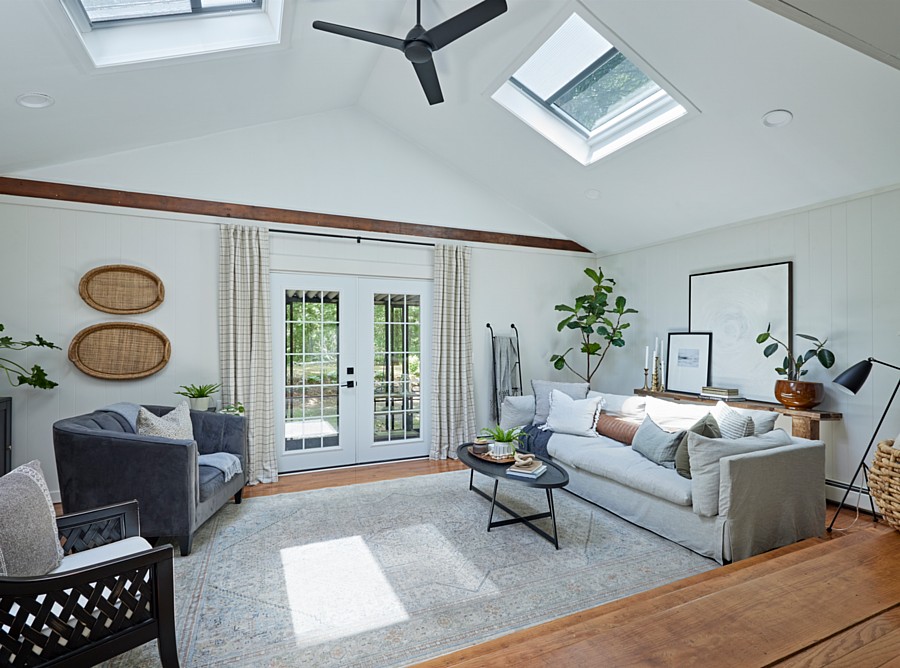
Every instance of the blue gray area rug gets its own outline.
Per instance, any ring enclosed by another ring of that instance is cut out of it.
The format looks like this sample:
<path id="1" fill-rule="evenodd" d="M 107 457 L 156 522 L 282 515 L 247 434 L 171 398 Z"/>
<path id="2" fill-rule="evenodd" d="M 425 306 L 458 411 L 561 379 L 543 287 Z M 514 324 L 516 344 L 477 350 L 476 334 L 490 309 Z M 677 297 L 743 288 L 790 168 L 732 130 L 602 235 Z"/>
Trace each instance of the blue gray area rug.
<path id="1" fill-rule="evenodd" d="M 228 504 L 196 534 L 192 556 L 175 558 L 177 631 L 182 667 L 235 666 L 383 667 L 408 665 L 717 567 L 715 563 L 563 492 L 555 493 L 561 550 L 520 524 L 486 530 L 489 503 L 468 489 L 468 470 L 382 482 L 248 499 L 241 505 Z M 546 510 L 544 491 L 501 481 L 501 499 L 522 514 Z M 114 667 L 159 665 L 154 642 L 107 663 Z M 492 481 L 476 475 L 476 484 L 487 490 Z"/>

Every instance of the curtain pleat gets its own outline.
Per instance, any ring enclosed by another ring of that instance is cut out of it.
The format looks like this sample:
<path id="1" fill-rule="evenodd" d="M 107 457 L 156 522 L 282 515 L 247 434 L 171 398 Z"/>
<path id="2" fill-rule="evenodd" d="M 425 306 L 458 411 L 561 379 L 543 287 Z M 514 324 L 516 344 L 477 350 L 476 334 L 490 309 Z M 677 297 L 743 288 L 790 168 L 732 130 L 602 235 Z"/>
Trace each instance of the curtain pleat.
<path id="1" fill-rule="evenodd" d="M 272 391 L 272 373 L 269 235 L 266 229 L 252 226 L 220 225 L 219 305 L 219 348 L 220 352 L 221 396 L 225 404 L 240 402 L 244 405 L 249 437 L 249 484 L 273 482 L 278 480 L 274 433 L 274 409 Z"/>
<path id="2" fill-rule="evenodd" d="M 433 426 L 430 459 L 456 458 L 457 445 L 474 439 L 475 434 L 472 349 L 470 319 L 469 282 L 471 249 L 467 247 L 437 245 L 434 255 L 433 352 L 434 361 L 433 368 L 432 403 Z"/>

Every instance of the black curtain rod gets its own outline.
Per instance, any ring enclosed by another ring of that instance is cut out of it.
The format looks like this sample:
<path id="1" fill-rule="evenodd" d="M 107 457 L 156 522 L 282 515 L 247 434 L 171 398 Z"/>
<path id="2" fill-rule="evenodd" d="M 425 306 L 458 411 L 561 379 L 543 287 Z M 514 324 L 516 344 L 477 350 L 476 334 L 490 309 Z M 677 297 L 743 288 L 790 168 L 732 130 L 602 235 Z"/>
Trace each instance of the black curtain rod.
<path id="1" fill-rule="evenodd" d="M 355 240 L 358 244 L 363 240 L 369 241 L 420 246 L 435 247 L 436 243 L 388 239 L 359 236 L 344 235 L 328 233 L 290 230 L 269 229 L 269 233 L 278 233 L 333 238 Z"/>

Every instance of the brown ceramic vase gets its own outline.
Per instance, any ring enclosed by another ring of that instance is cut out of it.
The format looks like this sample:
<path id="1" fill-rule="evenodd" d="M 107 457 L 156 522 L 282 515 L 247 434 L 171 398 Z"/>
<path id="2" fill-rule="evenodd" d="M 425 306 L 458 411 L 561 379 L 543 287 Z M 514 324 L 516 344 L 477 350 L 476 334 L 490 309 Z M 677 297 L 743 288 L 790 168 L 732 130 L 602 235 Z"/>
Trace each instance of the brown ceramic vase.
<path id="1" fill-rule="evenodd" d="M 788 408 L 803 409 L 813 408 L 823 401 L 825 394 L 823 384 L 818 382 L 802 381 L 793 381 L 781 379 L 775 382 L 774 394 L 777 401 Z"/>

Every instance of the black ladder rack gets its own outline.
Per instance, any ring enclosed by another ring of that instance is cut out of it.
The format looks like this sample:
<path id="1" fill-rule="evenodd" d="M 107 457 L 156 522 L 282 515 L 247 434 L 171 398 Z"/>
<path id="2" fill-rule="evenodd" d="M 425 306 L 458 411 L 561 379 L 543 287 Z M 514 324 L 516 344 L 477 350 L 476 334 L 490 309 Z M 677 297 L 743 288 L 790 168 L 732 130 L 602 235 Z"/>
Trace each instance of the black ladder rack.
<path id="1" fill-rule="evenodd" d="M 511 378 L 512 386 L 510 396 L 518 396 L 523 394 L 523 386 L 519 337 L 518 330 L 513 322 L 510 326 L 515 335 L 513 340 L 516 360 L 511 371 Z M 491 343 L 492 363 L 491 367 L 492 375 L 492 393 L 491 404 L 494 418 L 499 422 L 500 414 L 500 403 L 497 399 L 497 378 L 495 336 L 494 331 L 490 323 L 485 323 L 491 334 Z M 516 386 L 515 381 L 517 375 L 518 379 L 518 385 Z"/>

